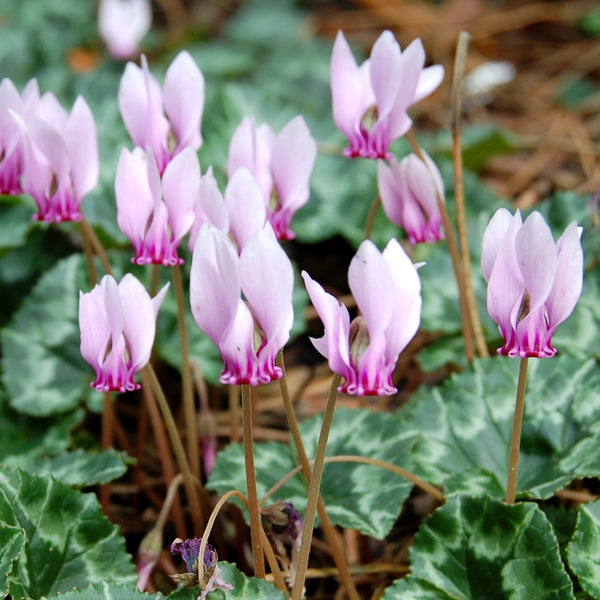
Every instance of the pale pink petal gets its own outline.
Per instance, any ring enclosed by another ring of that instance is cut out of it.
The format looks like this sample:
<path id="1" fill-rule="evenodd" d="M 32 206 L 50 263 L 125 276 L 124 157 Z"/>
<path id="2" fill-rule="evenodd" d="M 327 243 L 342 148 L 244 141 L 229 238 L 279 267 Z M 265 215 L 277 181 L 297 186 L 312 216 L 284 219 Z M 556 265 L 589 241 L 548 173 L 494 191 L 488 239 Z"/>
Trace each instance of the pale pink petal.
<path id="1" fill-rule="evenodd" d="M 123 333 L 127 341 L 127 346 L 129 350 L 132 370 L 137 371 L 148 363 L 154 341 L 156 324 L 156 311 L 158 307 L 154 305 L 148 293 L 142 284 L 132 274 L 125 274 L 118 287 L 123 317 Z M 163 296 L 166 291 L 166 287 L 161 290 Z"/>
<path id="2" fill-rule="evenodd" d="M 59 184 L 68 178 L 70 169 L 68 152 L 64 137 L 55 127 L 45 121 L 35 118 L 31 118 L 28 128 L 30 137 L 33 143 L 50 164 L 55 175 L 56 179 Z"/>
<path id="3" fill-rule="evenodd" d="M 194 220 L 194 205 L 200 192 L 200 165 L 195 151 L 187 147 L 170 161 L 165 169 L 162 179 L 162 192 L 165 205 L 167 206 L 174 245 L 177 245 L 190 229 Z"/>
<path id="4" fill-rule="evenodd" d="M 309 195 L 309 183 L 317 153 L 317 145 L 308 128 L 303 118 L 299 115 L 292 119 L 280 132 L 275 139 L 271 164 L 274 182 L 282 206 L 291 211 L 296 211 L 307 202 Z"/>
<path id="5" fill-rule="evenodd" d="M 192 252 L 198 233 L 202 225 L 207 222 L 212 224 L 217 228 L 226 233 L 229 231 L 229 220 L 227 208 L 225 201 L 220 191 L 216 180 L 212 172 L 212 167 L 209 167 L 207 173 L 200 178 L 198 193 L 194 206 L 194 220 L 190 231 L 189 242 L 189 247 Z"/>
<path id="6" fill-rule="evenodd" d="M 404 83 L 402 79 L 402 65 L 400 48 L 391 31 L 384 31 L 375 42 L 372 49 L 370 59 L 370 76 L 371 84 L 377 104 L 378 118 L 383 119 L 389 114 L 397 103 L 399 94 L 404 94 L 404 90 L 400 86 Z"/>
<path id="7" fill-rule="evenodd" d="M 139 42 L 150 29 L 152 21 L 152 10 L 150 0 L 101 0 L 98 7 L 98 24 L 99 32 L 106 44 L 111 55 L 118 59 L 135 57 L 139 52 Z"/>
<path id="8" fill-rule="evenodd" d="M 117 208 L 117 220 L 119 228 L 132 242 L 137 253 L 141 246 L 149 220 L 154 210 L 154 199 L 148 183 L 146 155 L 139 147 L 132 152 L 123 148 L 117 167 L 115 182 L 115 192 Z"/>
<path id="9" fill-rule="evenodd" d="M 200 230 L 193 253 L 190 277 L 190 298 L 192 314 L 199 327 L 218 345 L 224 340 L 237 312 L 241 292 L 238 271 L 239 257 L 231 242 L 225 234 L 207 222 Z"/>
<path id="10" fill-rule="evenodd" d="M 271 172 L 271 161 L 272 149 L 275 137 L 270 127 L 266 123 L 257 128 L 253 117 L 244 117 L 232 136 L 229 146 L 227 172 L 230 180 L 238 168 L 245 167 L 252 172 L 258 183 L 265 200 L 270 199 L 273 183 Z"/>
<path id="11" fill-rule="evenodd" d="M 279 244 L 271 227 L 267 224 L 265 228 L 257 231 L 250 239 L 241 252 L 239 269 L 241 289 L 248 301 L 255 319 L 266 334 L 267 345 L 277 353 L 289 339 L 289 332 L 293 323 L 292 297 L 294 280 L 293 268 L 289 258 Z"/>
<path id="12" fill-rule="evenodd" d="M 79 95 L 73 106 L 65 134 L 65 138 L 71 167 L 71 178 L 76 198 L 81 199 L 94 188 L 98 181 L 99 169 L 98 143 L 94 118 L 89 107 L 83 98 Z"/>
<path id="13" fill-rule="evenodd" d="M 79 324 L 81 336 L 80 350 L 83 357 L 98 373 L 110 340 L 110 327 L 105 309 L 104 290 L 104 278 L 100 285 L 95 287 L 91 292 L 87 293 L 80 292 L 79 301 Z"/>
<path id="14" fill-rule="evenodd" d="M 357 135 L 361 119 L 368 107 L 372 94 L 372 90 L 365 90 L 364 77 L 359 70 L 350 48 L 342 32 L 339 30 L 333 47 L 331 65 L 331 82 L 333 118 L 336 125 L 350 140 Z"/>
<path id="15" fill-rule="evenodd" d="M 378 249 L 370 240 L 365 240 L 360 245 L 350 264 L 348 272 L 348 283 L 357 305 L 366 322 L 370 338 L 373 339 L 382 335 L 392 318 L 394 298 L 394 286 L 387 263 Z"/>
<path id="16" fill-rule="evenodd" d="M 265 200 L 255 178 L 249 170 L 243 167 L 236 171 L 226 187 L 224 198 L 228 211 L 230 227 L 230 232 L 240 251 L 242 250 L 252 235 L 258 230 L 263 228 L 267 218 Z"/>
<path id="17" fill-rule="evenodd" d="M 424 69 L 419 76 L 417 87 L 414 93 L 412 101 L 413 104 L 430 95 L 442 82 L 444 75 L 444 67 L 440 65 L 433 65 Z"/>
<path id="18" fill-rule="evenodd" d="M 173 61 L 166 72 L 163 87 L 164 108 L 179 148 L 189 146 L 195 150 L 199 149 L 203 142 L 201 131 L 201 124 L 204 107 L 205 93 L 205 84 L 203 75 L 188 51 L 181 51 Z"/>
<path id="19" fill-rule="evenodd" d="M 576 223 L 572 222 L 567 228 L 557 243 L 558 251 L 558 258 L 556 272 L 556 276 L 553 287 L 547 301 L 547 308 L 550 328 L 554 329 L 571 314 L 581 294 L 583 282 L 583 253 L 580 240 L 580 235 Z"/>
<path id="20" fill-rule="evenodd" d="M 315 347 L 328 361 L 332 371 L 348 379 L 351 370 L 349 345 L 350 321 L 348 309 L 330 294 L 326 293 L 322 286 L 313 280 L 304 270 L 302 276 L 311 301 L 324 325 L 324 335 L 320 338 L 310 338 Z"/>
<path id="21" fill-rule="evenodd" d="M 497 258 L 504 245 L 506 234 L 513 220 L 517 219 L 520 225 L 521 221 L 520 211 L 517 211 L 514 216 L 506 208 L 500 208 L 495 212 L 484 233 L 482 244 L 482 251 L 481 266 L 483 275 L 487 283 Z"/>
<path id="22" fill-rule="evenodd" d="M 534 211 L 527 218 L 520 229 L 515 239 L 515 246 L 516 256 L 522 276 L 530 297 L 530 311 L 533 312 L 543 305 L 551 291 L 556 274 L 557 262 L 557 249 L 551 232 L 543 217 L 538 211 Z"/>

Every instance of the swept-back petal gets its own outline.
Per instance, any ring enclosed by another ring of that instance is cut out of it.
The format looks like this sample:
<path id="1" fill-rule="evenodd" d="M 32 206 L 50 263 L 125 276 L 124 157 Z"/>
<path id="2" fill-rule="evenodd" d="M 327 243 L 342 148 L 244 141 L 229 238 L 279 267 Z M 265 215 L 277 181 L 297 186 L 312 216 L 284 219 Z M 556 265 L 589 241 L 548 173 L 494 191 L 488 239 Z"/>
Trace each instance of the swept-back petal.
<path id="1" fill-rule="evenodd" d="M 358 129 L 362 117 L 369 106 L 373 92 L 369 89 L 365 89 L 364 78 L 359 69 L 343 33 L 339 30 L 333 47 L 331 65 L 331 82 L 333 117 L 336 126 L 349 138 L 353 138 Z"/>
<path id="2" fill-rule="evenodd" d="M 194 220 L 194 206 L 200 191 L 200 167 L 196 152 L 190 147 L 186 147 L 168 163 L 162 177 L 162 193 L 164 202 L 167 207 L 174 245 L 178 245 L 183 236 L 189 231 Z"/>
<path id="3" fill-rule="evenodd" d="M 574 309 L 582 290 L 583 280 L 583 253 L 577 224 L 573 222 L 566 229 L 557 244 L 558 252 L 556 276 L 551 292 L 547 300 L 547 308 L 550 328 L 553 329 L 568 317 Z"/>
<path id="4" fill-rule="evenodd" d="M 98 373 L 110 339 L 110 327 L 105 309 L 104 288 L 104 277 L 102 282 L 87 293 L 80 292 L 79 299 L 79 324 L 81 337 L 80 350 L 83 357 Z"/>
<path id="5" fill-rule="evenodd" d="M 195 150 L 199 149 L 203 142 L 201 131 L 201 124 L 204 107 L 205 95 L 205 82 L 202 73 L 189 53 L 185 50 L 180 52 L 173 61 L 166 72 L 163 87 L 164 106 L 179 148 L 189 146 Z"/>
<path id="6" fill-rule="evenodd" d="M 145 366 L 150 358 L 152 347 L 154 342 L 156 325 L 156 312 L 157 308 L 153 303 L 148 293 L 140 281 L 130 274 L 126 274 L 119 284 L 118 288 L 123 314 L 123 331 L 130 354 L 131 364 L 131 369 L 136 371 Z M 163 288 L 160 292 L 164 295 L 167 288 Z"/>
<path id="7" fill-rule="evenodd" d="M 34 144 L 50 164 L 57 180 L 59 184 L 63 182 L 68 178 L 70 169 L 68 152 L 64 137 L 56 128 L 49 123 L 43 120 L 33 117 L 28 124 L 30 138 Z"/>
<path id="8" fill-rule="evenodd" d="M 192 314 L 199 327 L 218 345 L 224 340 L 235 317 L 241 293 L 238 271 L 239 257 L 228 236 L 207 222 L 201 228 L 194 248 L 190 276 L 190 298 Z"/>
<path id="9" fill-rule="evenodd" d="M 274 183 L 282 206 L 289 210 L 296 211 L 309 199 L 309 181 L 314 165 L 317 153 L 317 145 L 308 128 L 302 116 L 298 115 L 288 122 L 276 137 L 273 146 L 273 154 L 271 162 Z"/>
<path id="10" fill-rule="evenodd" d="M 405 92 L 399 87 L 404 83 L 402 79 L 402 65 L 400 48 L 392 33 L 386 30 L 379 37 L 373 46 L 370 57 L 370 79 L 377 105 L 378 119 L 385 119 L 399 100 L 398 95 Z"/>
<path id="11" fill-rule="evenodd" d="M 413 338 L 420 326 L 422 300 L 421 295 L 421 283 L 417 269 L 397 240 L 393 239 L 387 245 L 382 254 L 390 273 L 394 288 L 393 311 L 389 324 L 385 332 L 386 342 L 386 357 L 395 364 L 399 355 Z"/>
<path id="12" fill-rule="evenodd" d="M 229 231 L 229 220 L 227 208 L 225 201 L 219 189 L 211 167 L 208 170 L 200 179 L 198 190 L 198 194 L 195 200 L 194 207 L 194 218 L 189 237 L 189 247 L 192 252 L 198 233 L 202 225 L 207 222 L 211 223 L 217 228 L 226 233 Z"/>
<path id="13" fill-rule="evenodd" d="M 240 254 L 240 278 L 241 288 L 248 301 L 255 319 L 266 334 L 267 344 L 275 344 L 280 349 L 288 339 L 293 320 L 292 298 L 294 277 L 292 264 L 277 240 L 271 227 L 268 223 L 264 228 L 254 233 Z"/>
<path id="14" fill-rule="evenodd" d="M 330 294 L 326 293 L 322 286 L 313 280 L 304 270 L 302 276 L 311 301 L 324 325 L 324 335 L 320 338 L 310 338 L 315 347 L 327 360 L 332 371 L 348 379 L 351 370 L 349 344 L 350 324 L 349 314 L 346 307 Z"/>
<path id="15" fill-rule="evenodd" d="M 144 237 L 147 225 L 154 208 L 154 200 L 149 186 L 147 172 L 146 157 L 141 148 L 137 148 L 132 152 L 126 149 L 122 150 L 117 167 L 115 182 L 115 190 L 117 209 L 117 221 L 120 229 L 132 242 L 137 252 Z"/>
<path id="16" fill-rule="evenodd" d="M 394 286 L 387 262 L 374 243 L 369 240 L 364 240 L 360 245 L 350 264 L 348 272 L 348 283 L 360 311 L 366 322 L 370 338 L 378 337 L 384 332 L 392 317 L 394 298 Z"/>
<path id="17" fill-rule="evenodd" d="M 241 167 L 234 174 L 227 184 L 224 197 L 228 212 L 230 228 L 230 232 L 241 252 L 252 235 L 258 230 L 263 228 L 267 218 L 265 201 L 257 182 L 252 173 L 246 167 Z"/>
<path id="18" fill-rule="evenodd" d="M 71 167 L 71 178 L 76 198 L 81 199 L 94 188 L 98 181 L 99 173 L 99 161 L 97 136 L 94 118 L 88 106 L 83 97 L 78 96 L 73 106 L 65 134 L 65 138 Z"/>
<path id="19" fill-rule="evenodd" d="M 442 82 L 444 75 L 444 67 L 440 65 L 433 65 L 424 69 L 423 69 L 419 77 L 417 86 L 413 96 L 412 103 L 415 103 L 431 94 Z"/>
<path id="20" fill-rule="evenodd" d="M 520 211 L 516 211 L 514 216 L 505 208 L 500 208 L 495 212 L 486 229 L 483 236 L 481 266 L 484 279 L 488 282 L 497 258 L 504 245 L 507 232 L 513 220 L 517 220 L 520 226 L 521 220 Z"/>
<path id="21" fill-rule="evenodd" d="M 515 238 L 515 247 L 518 264 L 529 294 L 530 302 L 530 311 L 535 312 L 546 300 L 552 288 L 556 276 L 557 258 L 557 249 L 551 232 L 543 217 L 538 211 L 534 211 L 526 219 Z"/>

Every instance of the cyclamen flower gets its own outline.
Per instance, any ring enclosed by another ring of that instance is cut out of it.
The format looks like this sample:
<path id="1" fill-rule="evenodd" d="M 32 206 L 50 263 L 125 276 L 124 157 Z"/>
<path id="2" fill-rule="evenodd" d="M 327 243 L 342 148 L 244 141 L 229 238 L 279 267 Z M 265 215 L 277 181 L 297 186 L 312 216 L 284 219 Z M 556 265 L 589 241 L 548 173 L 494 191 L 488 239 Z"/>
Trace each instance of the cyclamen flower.
<path id="1" fill-rule="evenodd" d="M 415 40 L 402 52 L 391 31 L 384 31 L 373 46 L 370 58 L 359 67 L 354 59 L 349 46 L 340 30 L 337 35 L 333 49 L 331 65 L 331 81 L 333 116 L 336 125 L 349 140 L 350 147 L 343 152 L 350 157 L 389 158 L 389 145 L 408 131 L 413 124 L 406 111 L 413 104 L 432 93 L 441 83 L 444 73 L 443 67 L 438 64 L 424 69 L 425 53 L 420 39 Z"/>
<path id="2" fill-rule="evenodd" d="M 257 127 L 253 119 L 248 117 L 244 118 L 234 133 L 229 146 L 228 175 L 231 179 L 239 167 L 245 167 L 252 172 L 258 183 L 263 196 L 269 221 L 279 239 L 292 239 L 296 236 L 290 229 L 291 220 L 296 212 L 308 201 L 310 193 L 309 184 L 317 153 L 317 145 L 301 115 L 290 120 L 276 136 L 267 124 Z"/>
<path id="3" fill-rule="evenodd" d="M 98 24 L 99 32 L 105 43 L 110 54 L 117 59 L 133 58 L 139 54 L 139 43 L 149 30 L 152 23 L 152 8 L 150 0 L 100 0 L 98 8 Z"/>
<path id="4" fill-rule="evenodd" d="M 16 114 L 25 124 L 35 112 L 40 96 L 37 80 L 33 79 L 28 82 L 20 95 L 10 78 L 4 78 L 0 83 L 0 194 L 19 194 L 23 191 L 21 187 L 21 177 L 24 167 L 24 142 L 18 121 L 12 114 Z"/>
<path id="5" fill-rule="evenodd" d="M 442 218 L 438 203 L 438 194 L 444 202 L 444 188 L 442 179 L 438 169 L 427 154 L 423 152 L 425 162 L 412 153 L 399 162 L 395 156 L 391 156 L 389 166 L 383 161 L 378 162 L 378 187 L 383 208 L 390 221 L 406 230 L 410 243 L 432 242 L 443 239 Z"/>
<path id="6" fill-rule="evenodd" d="M 17 113 L 11 113 L 19 127 L 24 142 L 24 166 L 21 184 L 23 191 L 31 195 L 40 209 L 33 219 L 50 222 L 77 221 L 82 219 L 80 205 L 83 199 L 97 184 L 99 173 L 99 164 L 96 128 L 93 116 L 85 100 L 80 95 L 76 100 L 69 116 L 64 110 L 53 95 L 45 94 L 39 101 L 35 114 L 26 123 Z"/>
<path id="7" fill-rule="evenodd" d="M 205 85 L 203 76 L 190 54 L 186 51 L 181 51 L 173 61 L 166 72 L 162 90 L 156 78 L 150 73 L 145 56 L 141 58 L 141 68 L 131 62 L 127 63 L 124 73 L 121 79 L 118 96 L 119 107 L 124 124 L 135 146 L 151 148 L 161 174 L 169 161 L 186 147 L 190 147 L 196 151 L 201 147 L 203 140 L 200 131 L 205 99 Z"/>
<path id="8" fill-rule="evenodd" d="M 370 240 L 365 240 L 361 244 L 349 267 L 348 282 L 360 313 L 351 323 L 347 308 L 329 294 L 305 272 L 302 273 L 309 296 L 324 325 L 324 337 L 311 340 L 316 349 L 327 359 L 331 370 L 345 378 L 338 391 L 355 395 L 390 395 L 397 392 L 391 378 L 401 351 L 406 347 L 417 331 L 420 323 L 421 305 L 421 285 L 417 269 L 396 240 L 390 240 L 382 254 Z"/>
<path id="9" fill-rule="evenodd" d="M 551 344 L 551 339 L 559 324 L 571 314 L 582 291 L 583 275 L 583 253 L 580 241 L 580 230 L 574 222 L 569 225 L 556 244 L 548 226 L 539 212 L 533 211 L 523 224 L 519 210 L 513 215 L 502 207 L 493 216 L 484 233 L 481 264 L 484 277 L 488 284 L 487 305 L 489 314 L 498 324 L 500 332 L 504 338 L 504 346 L 498 349 L 498 353 L 510 356 L 545 358 L 554 356 L 557 351 Z"/>
<path id="10" fill-rule="evenodd" d="M 257 385 L 282 377 L 281 369 L 275 365 L 275 358 L 288 339 L 293 320 L 292 296 L 293 286 L 293 268 L 287 256 L 278 243 L 270 225 L 255 232 L 239 255 L 228 236 L 207 222 L 199 232 L 193 254 L 190 278 L 190 294 L 192 314 L 197 324 L 218 347 L 223 357 L 224 367 L 220 380 L 225 384 L 244 384 Z"/>
<path id="11" fill-rule="evenodd" d="M 81 334 L 81 352 L 84 358 L 95 370 L 96 380 L 90 385 L 99 391 L 115 391 L 124 392 L 139 389 L 140 385 L 135 382 L 133 375 L 148 363 L 155 335 L 155 326 L 158 310 L 168 288 L 168 283 L 152 300 L 141 283 L 133 276 L 127 273 L 118 285 L 112 275 L 105 275 L 99 284 L 89 293 L 80 292 L 79 315 L 79 322 Z"/>
<path id="12" fill-rule="evenodd" d="M 139 147 L 132 152 L 123 148 L 117 168 L 115 183 L 115 190 L 117 206 L 117 219 L 120 229 L 132 242 L 136 255 L 131 261 L 137 264 L 154 264 L 171 265 L 182 264 L 183 260 L 177 255 L 177 249 L 183 237 L 191 228 L 194 218 L 194 203 L 197 196 L 200 177 L 200 169 L 196 153 L 187 147 L 168 164 L 161 179 L 154 157 L 149 149 L 144 153 Z"/>

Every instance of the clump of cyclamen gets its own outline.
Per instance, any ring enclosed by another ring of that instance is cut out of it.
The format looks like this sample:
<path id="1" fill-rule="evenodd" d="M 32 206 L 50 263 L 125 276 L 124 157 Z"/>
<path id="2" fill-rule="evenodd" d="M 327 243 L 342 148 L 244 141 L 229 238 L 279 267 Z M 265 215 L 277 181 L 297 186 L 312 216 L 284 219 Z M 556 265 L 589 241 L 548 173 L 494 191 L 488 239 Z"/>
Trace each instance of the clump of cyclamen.
<path id="1" fill-rule="evenodd" d="M 581 231 L 574 222 L 567 227 L 559 240 L 555 243 L 550 229 L 539 212 L 533 211 L 523 223 L 519 210 L 513 216 L 507 209 L 501 208 L 493 216 L 484 233 L 481 264 L 484 277 L 488 285 L 487 294 L 487 305 L 489 314 L 497 323 L 505 343 L 497 352 L 510 356 L 546 358 L 554 356 L 557 351 L 552 345 L 551 339 L 558 326 L 571 314 L 581 293 L 583 281 L 583 253 L 580 240 Z"/>

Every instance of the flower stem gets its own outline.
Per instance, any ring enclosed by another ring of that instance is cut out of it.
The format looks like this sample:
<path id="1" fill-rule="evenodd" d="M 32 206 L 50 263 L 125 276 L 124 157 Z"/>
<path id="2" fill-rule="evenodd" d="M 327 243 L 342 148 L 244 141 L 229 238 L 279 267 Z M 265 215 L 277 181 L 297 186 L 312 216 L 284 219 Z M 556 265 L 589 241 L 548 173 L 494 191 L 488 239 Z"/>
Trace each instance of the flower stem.
<path id="1" fill-rule="evenodd" d="M 192 378 L 189 357 L 189 351 L 185 319 L 185 310 L 184 295 L 180 265 L 175 265 L 171 268 L 177 304 L 177 318 L 180 342 L 183 404 L 185 418 L 187 453 L 191 471 L 196 477 L 200 478 L 200 466 L 198 437 Z"/>
<path id="2" fill-rule="evenodd" d="M 468 361 L 472 361 L 474 357 L 474 352 L 471 325 L 467 309 L 465 286 L 464 278 L 457 244 L 454 235 L 454 231 L 449 216 L 446 205 L 438 191 L 437 196 L 438 205 L 442 219 L 445 234 L 445 238 L 450 254 L 455 277 L 457 284 L 460 309 L 463 328 L 463 337 L 465 345 L 465 354 Z M 422 150 L 410 131 L 405 134 L 415 154 L 427 165 Z"/>
<path id="3" fill-rule="evenodd" d="M 112 274 L 112 270 L 103 246 L 92 227 L 84 216 L 80 222 L 81 233 L 83 237 L 87 238 L 94 251 L 99 258 L 103 268 L 106 274 Z"/>
<path id="4" fill-rule="evenodd" d="M 477 350 L 480 357 L 487 357 L 489 353 L 486 344 L 478 311 L 472 282 L 471 263 L 468 239 L 465 204 L 461 134 L 462 94 L 462 88 L 467 50 L 469 41 L 469 34 L 463 31 L 459 35 L 455 59 L 452 92 L 452 131 L 455 198 L 457 228 L 460 250 L 466 303 Z"/>
<path id="5" fill-rule="evenodd" d="M 528 358 L 526 357 L 521 359 L 520 364 L 517 391 L 510 446 L 510 454 L 508 468 L 508 476 L 505 503 L 514 505 L 516 494 L 521 433 L 523 417 L 527 377 Z"/>
<path id="6" fill-rule="evenodd" d="M 338 534 L 331 522 L 322 498 L 319 494 L 317 506 L 322 528 L 331 550 L 333 558 L 348 596 L 352 600 L 360 600 L 359 596 L 351 576 L 344 554 L 342 545 Z M 311 464 L 306 453 L 290 396 L 285 375 L 285 369 L 282 351 L 276 359 L 277 365 L 283 370 L 283 376 L 279 381 L 284 406 L 288 422 L 302 471 L 308 486 L 310 486 L 312 475 Z"/>
<path id="7" fill-rule="evenodd" d="M 304 517 L 304 526 L 299 554 L 298 567 L 292 593 L 292 600 L 301 600 L 304 593 L 304 585 L 313 532 L 320 487 L 323 471 L 326 449 L 337 397 L 337 389 L 342 379 L 336 373 L 333 377 L 325 410 L 320 434 L 315 455 L 313 470 L 308 492 L 307 505 Z"/>
<path id="8" fill-rule="evenodd" d="M 200 497 L 194 483 L 194 479 L 190 469 L 176 424 L 164 393 L 152 366 L 149 362 L 143 369 L 148 376 L 164 420 L 179 467 L 184 479 L 184 484 L 189 501 L 196 535 L 200 536 L 204 526 L 204 520 L 201 501 Z"/>
<path id="9" fill-rule="evenodd" d="M 163 475 L 169 486 L 169 494 L 174 485 L 173 482 L 177 477 L 182 478 L 181 474 L 176 475 L 173 459 L 171 454 L 156 400 L 149 381 L 147 372 L 142 369 L 142 391 L 154 436 L 162 468 Z M 185 520 L 181 503 L 180 498 L 176 497 L 172 503 L 173 509 L 172 514 L 176 532 L 178 537 L 186 538 L 186 531 Z"/>
<path id="10" fill-rule="evenodd" d="M 407 479 L 423 491 L 429 494 L 441 503 L 446 502 L 443 494 L 435 487 L 421 479 L 413 473 L 391 463 L 379 459 L 357 455 L 339 455 L 326 457 L 324 461 L 327 465 L 328 463 L 353 462 L 373 465 L 387 470 Z M 288 481 L 301 471 L 302 467 L 298 466 L 287 474 L 275 484 L 271 488 L 260 501 L 261 505 Z"/>
<path id="11" fill-rule="evenodd" d="M 261 535 L 261 528 L 256 481 L 256 475 L 254 463 L 253 437 L 252 414 L 252 389 L 250 385 L 242 383 L 243 436 L 247 491 L 248 497 L 252 551 L 255 577 L 265 578 L 265 570 L 264 559 Z"/>
<path id="12" fill-rule="evenodd" d="M 113 444 L 113 424 L 114 420 L 113 405 L 113 398 L 111 392 L 104 392 L 104 404 L 102 416 L 102 446 L 103 450 L 108 450 Z M 104 514 L 108 516 L 111 491 L 110 481 L 101 486 L 100 495 L 100 502 Z"/>
<path id="13" fill-rule="evenodd" d="M 378 193 L 373 201 L 369 211 L 366 224 L 365 229 L 364 239 L 370 239 L 374 225 L 375 220 L 378 209 L 381 203 L 380 195 Z"/>

